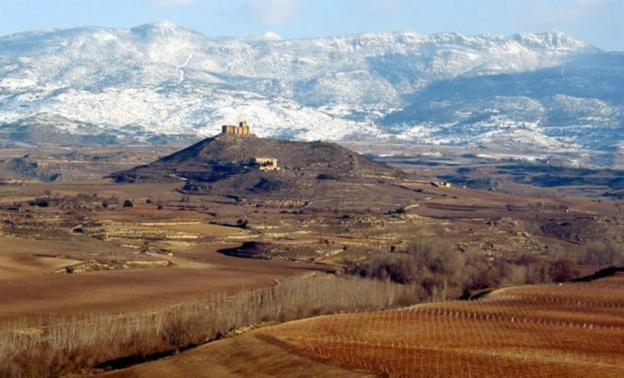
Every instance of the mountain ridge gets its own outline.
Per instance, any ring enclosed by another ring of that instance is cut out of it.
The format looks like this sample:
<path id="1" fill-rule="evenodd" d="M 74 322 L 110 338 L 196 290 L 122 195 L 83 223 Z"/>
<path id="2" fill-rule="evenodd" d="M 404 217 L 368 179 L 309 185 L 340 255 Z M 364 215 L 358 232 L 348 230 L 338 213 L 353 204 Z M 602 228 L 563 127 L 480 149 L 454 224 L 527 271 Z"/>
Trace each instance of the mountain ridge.
<path id="1" fill-rule="evenodd" d="M 209 36 L 190 28 L 185 27 L 171 21 L 155 21 L 127 28 L 102 26 L 95 25 L 66 28 L 45 28 L 0 35 L 0 42 L 5 39 L 15 39 L 19 37 L 27 37 L 40 36 L 44 34 L 81 32 L 88 31 L 125 31 L 137 33 L 162 34 L 178 34 L 182 32 L 216 40 L 259 40 L 268 41 L 264 38 L 268 34 L 280 38 L 268 38 L 269 42 L 295 42 L 300 41 L 360 38 L 391 35 L 419 37 L 425 39 L 429 37 L 446 36 L 452 36 L 466 39 L 474 37 L 479 37 L 502 40 L 507 39 L 540 41 L 545 39 L 557 41 L 562 40 L 567 44 L 594 50 L 602 50 L 570 35 L 557 30 L 551 31 L 516 33 L 510 35 L 491 33 L 477 34 L 471 35 L 452 31 L 431 33 L 421 33 L 407 30 L 399 31 L 366 32 L 331 35 L 312 37 L 302 37 L 284 38 L 272 32 L 267 32 L 262 35 L 236 36 Z"/>
<path id="2" fill-rule="evenodd" d="M 519 95 L 501 97 L 494 103 L 483 97 L 474 109 L 466 104 L 467 89 L 456 85 L 446 86 L 458 90 L 451 105 L 443 107 L 447 119 L 458 119 L 459 109 L 475 114 L 450 128 L 431 119 L 423 123 L 415 118 L 389 124 L 397 111 L 406 114 L 414 107 L 413 99 L 431 92 L 432 87 L 469 80 L 493 83 L 492 93 L 501 92 L 500 83 L 490 79 L 500 75 L 524 75 L 529 83 L 545 69 L 575 69 L 589 83 L 605 75 L 605 82 L 616 81 L 623 77 L 617 66 L 618 53 L 607 53 L 575 38 L 559 32 L 468 36 L 457 33 L 422 34 L 411 32 L 386 32 L 299 39 L 211 37 L 169 22 L 157 22 L 130 28 L 93 27 L 27 32 L 0 37 L 0 125 L 12 125 L 38 114 L 53 114 L 80 124 L 92 124 L 115 133 L 136 133 L 136 140 L 148 140 L 151 135 L 195 135 L 200 138 L 216 134 L 220 125 L 238 119 L 248 119 L 256 125 L 258 136 L 305 140 L 385 139 L 410 143 L 455 144 L 477 144 L 488 139 L 488 134 L 511 128 L 518 130 L 526 129 L 526 119 L 515 106 L 532 106 Z M 541 116 L 532 121 L 533 136 L 527 139 L 516 133 L 523 143 L 537 138 L 547 153 L 557 153 L 563 145 L 567 150 L 604 148 L 588 140 L 546 135 L 552 117 Z M 591 93 L 608 108 L 594 125 L 583 123 L 592 117 L 570 118 L 569 126 L 597 126 L 621 124 L 623 90 L 616 90 L 605 103 L 601 87 L 596 86 Z M 549 99 L 527 96 L 541 107 L 554 109 L 543 114 L 566 113 L 566 106 Z M 582 100 L 577 88 L 561 87 L 554 78 L 550 83 L 554 94 Z M 485 124 L 480 114 L 490 107 L 504 120 L 492 119 Z M 442 126 L 458 137 L 441 136 L 431 139 Z M 417 107 L 436 107 L 436 100 L 424 98 Z M 480 130 L 474 138 L 461 140 L 468 129 Z M 617 63 L 607 72 L 601 68 L 602 62 Z M 595 56 L 598 63 L 582 62 L 588 56 Z M 608 149 L 617 149 L 622 140 L 616 140 Z M 558 143 L 548 143 L 549 138 L 555 138 Z"/>

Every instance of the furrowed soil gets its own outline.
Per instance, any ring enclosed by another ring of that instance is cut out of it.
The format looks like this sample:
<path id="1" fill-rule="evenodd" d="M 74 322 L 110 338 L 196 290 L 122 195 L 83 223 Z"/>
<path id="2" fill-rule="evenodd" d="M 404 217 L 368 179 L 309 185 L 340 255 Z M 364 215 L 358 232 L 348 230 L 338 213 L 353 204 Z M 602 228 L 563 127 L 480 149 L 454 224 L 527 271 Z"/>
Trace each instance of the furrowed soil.
<path id="1" fill-rule="evenodd" d="M 624 352 L 624 275 L 619 275 L 589 283 L 530 286 L 498 290 L 480 301 L 464 302 L 444 302 L 417 306 L 398 311 L 330 316 L 294 322 L 266 329 L 260 333 L 310 356 L 355 369 L 365 369 L 378 374 L 393 376 L 452 377 L 517 377 L 526 376 L 549 377 L 586 376 L 616 377 L 624 375 L 624 363 L 621 358 Z"/>
<path id="2" fill-rule="evenodd" d="M 624 274 L 588 283 L 529 286 L 501 289 L 478 301 L 454 301 L 425 304 L 394 311 L 323 316 L 263 328 L 254 332 L 203 346 L 167 359 L 141 365 L 107 374 L 112 377 L 217 376 L 360 376 L 365 375 L 419 377 L 571 377 L 576 376 L 599 377 L 619 377 L 624 375 L 624 363 L 621 358 L 624 352 Z M 296 363 L 304 369 L 298 370 L 291 365 Z"/>
<path id="3" fill-rule="evenodd" d="M 247 334 L 236 337 L 222 340 L 202 346 L 174 357 L 154 362 L 136 366 L 130 369 L 117 371 L 101 375 L 101 377 L 115 378 L 130 377 L 152 377 L 156 378 L 183 377 L 260 377 L 349 377 L 356 376 L 371 377 L 375 375 L 364 372 L 356 372 L 331 363 L 311 358 L 270 342 L 251 334 Z"/>

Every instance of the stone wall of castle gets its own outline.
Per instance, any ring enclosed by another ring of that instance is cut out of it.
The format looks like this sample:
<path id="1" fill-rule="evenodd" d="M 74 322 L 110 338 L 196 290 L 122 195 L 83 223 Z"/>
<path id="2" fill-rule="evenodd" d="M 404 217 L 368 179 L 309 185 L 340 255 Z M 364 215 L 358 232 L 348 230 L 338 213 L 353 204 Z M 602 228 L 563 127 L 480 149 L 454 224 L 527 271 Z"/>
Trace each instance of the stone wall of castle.
<path id="1" fill-rule="evenodd" d="M 240 136 L 245 137 L 250 135 L 250 128 L 247 122 L 245 121 L 241 121 L 238 126 L 234 125 L 223 125 L 222 128 L 222 133 L 227 135 Z"/>

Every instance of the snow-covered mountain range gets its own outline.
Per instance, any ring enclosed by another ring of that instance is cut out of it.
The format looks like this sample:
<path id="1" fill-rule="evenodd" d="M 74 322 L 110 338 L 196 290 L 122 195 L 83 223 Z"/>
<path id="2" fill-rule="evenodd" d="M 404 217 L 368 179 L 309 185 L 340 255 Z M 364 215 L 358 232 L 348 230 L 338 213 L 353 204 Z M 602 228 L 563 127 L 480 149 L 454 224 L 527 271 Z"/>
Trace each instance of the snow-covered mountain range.
<path id="1" fill-rule="evenodd" d="M 221 124 L 247 119 L 258 135 L 310 140 L 386 139 L 392 142 L 523 147 L 547 152 L 564 150 L 615 151 L 624 147 L 624 54 L 603 52 L 577 39 L 558 32 L 507 36 L 446 34 L 380 33 L 293 40 L 283 40 L 271 33 L 255 38 L 212 38 L 166 21 L 129 29 L 89 28 L 29 32 L 0 37 L 0 123 L 14 132 L 21 127 L 37 126 L 54 127 L 71 133 L 102 134 L 149 139 L 159 135 L 184 135 L 207 136 L 217 133 Z"/>

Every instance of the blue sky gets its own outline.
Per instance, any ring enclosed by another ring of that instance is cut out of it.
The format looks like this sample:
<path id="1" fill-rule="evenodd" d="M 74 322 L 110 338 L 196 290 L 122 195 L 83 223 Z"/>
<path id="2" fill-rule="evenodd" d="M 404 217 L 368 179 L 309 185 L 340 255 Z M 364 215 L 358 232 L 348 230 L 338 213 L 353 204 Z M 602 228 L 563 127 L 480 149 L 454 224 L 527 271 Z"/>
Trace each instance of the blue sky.
<path id="1" fill-rule="evenodd" d="M 408 30 L 425 33 L 454 31 L 469 34 L 489 33 L 508 34 L 519 32 L 556 30 L 568 33 L 604 49 L 624 51 L 624 0 L 0 0 L 0 35 L 35 29 L 76 27 L 88 25 L 129 27 L 154 21 L 169 20 L 212 36 L 237 35 L 256 35 L 271 31 L 288 38 L 380 31 L 401 31 Z"/>

